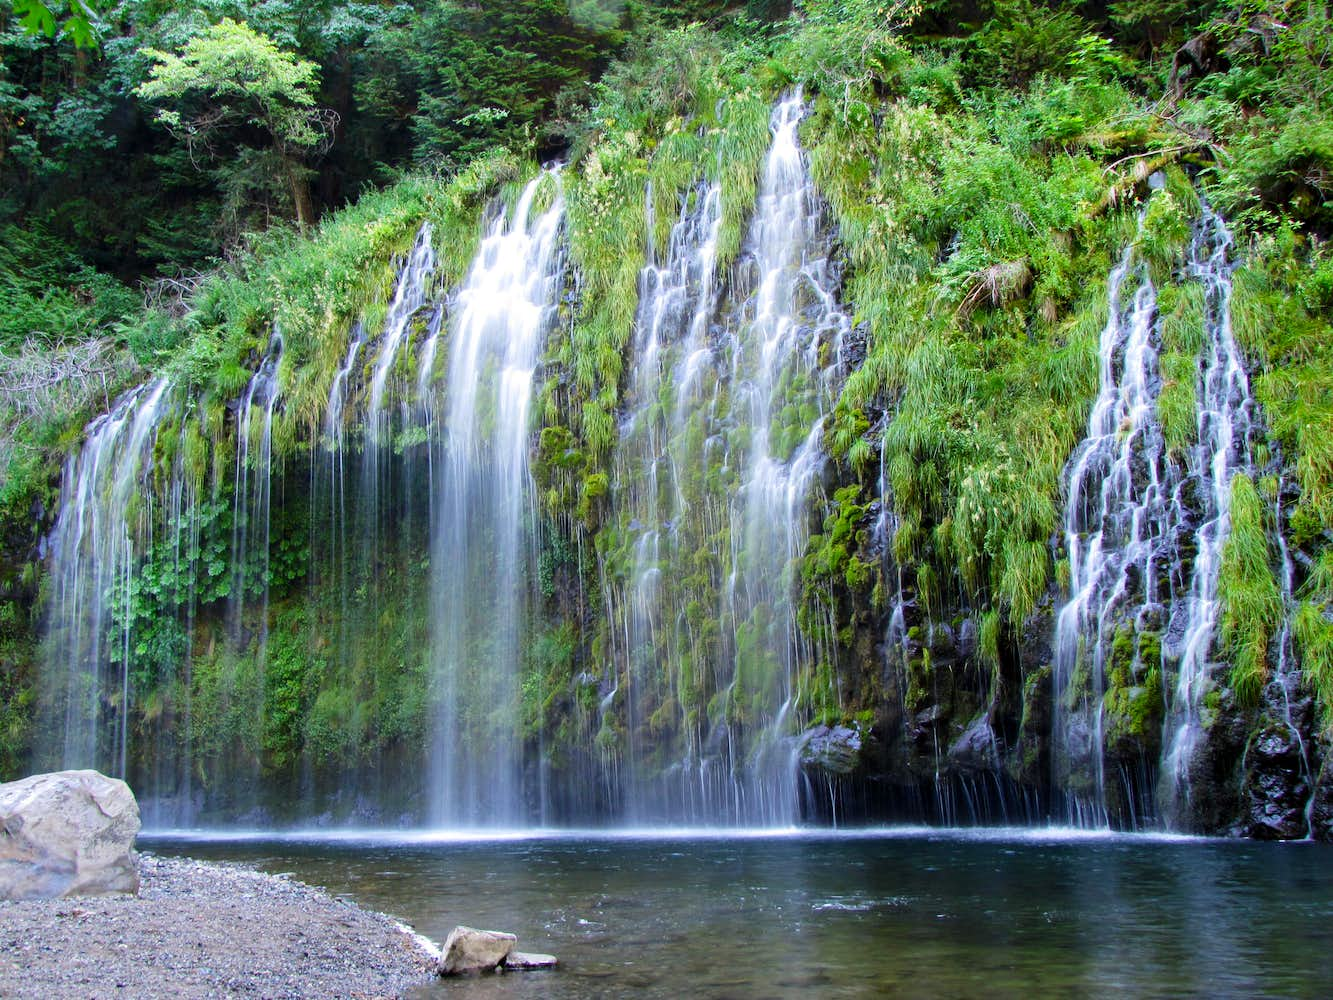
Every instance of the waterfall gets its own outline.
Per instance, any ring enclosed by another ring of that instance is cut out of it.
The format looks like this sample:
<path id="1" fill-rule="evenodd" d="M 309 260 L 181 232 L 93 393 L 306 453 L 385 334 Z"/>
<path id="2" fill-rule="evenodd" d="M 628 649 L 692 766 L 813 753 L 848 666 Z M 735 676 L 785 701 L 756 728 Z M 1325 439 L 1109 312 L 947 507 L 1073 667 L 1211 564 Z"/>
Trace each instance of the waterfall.
<path id="1" fill-rule="evenodd" d="M 340 613 L 338 622 L 340 665 L 343 671 L 347 670 L 350 645 L 351 614 L 349 604 L 351 585 L 348 544 L 349 509 L 346 476 L 346 412 L 353 374 L 366 341 L 365 327 L 358 320 L 351 330 L 347 351 L 332 381 L 323 424 L 323 444 L 327 453 L 328 523 L 329 552 L 327 558 L 332 564 L 332 578 L 339 594 Z"/>
<path id="2" fill-rule="evenodd" d="M 258 657 L 261 663 L 266 646 L 272 474 L 272 426 L 274 410 L 279 394 L 277 371 L 283 348 L 282 336 L 276 329 L 270 339 L 268 353 L 248 383 L 236 409 L 236 456 L 234 470 L 234 505 L 231 559 L 232 583 L 229 599 L 229 619 L 232 638 L 241 647 L 248 645 L 242 617 L 247 597 L 260 596 Z M 260 413 L 258 446 L 253 458 L 255 410 Z M 252 526 L 263 534 L 251 536 Z"/>
<path id="3" fill-rule="evenodd" d="M 1055 631 L 1053 761 L 1055 787 L 1062 793 L 1067 822 L 1101 827 L 1109 823 L 1104 710 L 1108 669 L 1113 659 L 1133 672 L 1134 683 L 1170 685 L 1161 766 L 1165 805 L 1178 814 L 1189 793 L 1189 771 L 1203 728 L 1203 697 L 1211 685 L 1211 652 L 1218 615 L 1217 584 L 1222 551 L 1228 532 L 1231 477 L 1247 465 L 1253 406 L 1243 363 L 1231 332 L 1231 238 L 1220 218 L 1205 206 L 1188 253 L 1188 274 L 1204 286 L 1203 349 L 1197 390 L 1197 437 L 1182 466 L 1168 457 L 1156 411 L 1159 387 L 1156 293 L 1144 264 L 1135 264 L 1135 248 L 1128 248 L 1108 281 L 1109 315 L 1099 347 L 1099 390 L 1084 439 L 1068 462 L 1063 540 L 1069 562 L 1069 600 L 1058 610 Z M 1136 823 L 1150 806 L 1121 774 L 1126 800 Z M 1138 287 L 1127 303 L 1122 289 L 1133 273 Z M 1147 633 L 1161 635 L 1160 652 L 1142 639 Z"/>
<path id="4" fill-rule="evenodd" d="M 52 553 L 40 727 L 51 761 L 133 777 L 154 821 L 428 823 L 439 827 L 496 829 L 601 819 L 635 825 L 789 827 L 812 802 L 843 819 L 857 781 L 812 753 L 814 726 L 866 708 L 876 727 L 874 754 L 901 753 L 901 768 L 864 792 L 866 813 L 899 795 L 948 822 L 982 821 L 1019 756 L 1033 804 L 1048 790 L 1029 776 L 1044 753 L 1045 670 L 978 716 L 971 700 L 909 693 L 908 677 L 871 677 L 875 660 L 971 673 L 980 645 L 954 621 L 959 658 L 930 663 L 947 630 L 913 601 L 913 570 L 892 500 L 893 438 L 880 440 L 879 503 L 856 507 L 856 545 L 884 554 L 874 596 L 800 574 L 814 522 L 864 485 L 826 504 L 824 434 L 857 339 L 839 300 L 833 237 L 798 138 L 805 107 L 799 89 L 773 106 L 753 211 L 729 260 L 721 164 L 644 188 L 648 236 L 628 345 L 617 443 L 607 470 L 561 426 L 535 443 L 539 382 L 565 407 L 565 340 L 548 337 L 580 297 L 567 279 L 562 174 L 548 169 L 484 213 L 478 249 L 462 282 L 444 294 L 428 222 L 400 258 L 381 324 L 351 323 L 346 339 L 317 345 L 295 321 L 256 351 L 224 401 L 160 377 L 126 394 L 87 427 L 81 449 L 67 458 Z M 1206 205 L 1176 280 L 1190 288 L 1172 314 L 1170 286 L 1144 257 L 1145 227 L 1109 272 L 1095 400 L 1062 476 L 1061 593 L 1052 624 L 1051 782 L 1056 817 L 1080 827 L 1137 826 L 1203 814 L 1202 751 L 1216 708 L 1219 565 L 1230 527 L 1230 484 L 1248 463 L 1256 409 L 1230 323 L 1232 236 Z M 1309 770 L 1291 621 L 1303 552 L 1287 544 L 1275 501 L 1284 621 L 1274 637 L 1267 707 L 1295 735 Z M 1195 436 L 1158 416 L 1189 389 L 1163 380 L 1182 360 L 1175 322 L 1201 303 Z M 559 502 L 605 489 L 608 498 L 544 539 L 529 461 L 568 441 L 539 472 Z M 974 610 L 967 595 L 945 594 L 960 622 Z"/>
<path id="5" fill-rule="evenodd" d="M 1171 806 L 1178 811 L 1190 800 L 1190 771 L 1203 730 L 1203 699 L 1211 683 L 1214 664 L 1210 657 L 1218 613 L 1217 586 L 1222 553 L 1230 527 L 1230 493 L 1232 476 L 1249 468 L 1249 438 L 1254 425 L 1253 404 L 1244 363 L 1233 336 L 1230 309 L 1232 286 L 1231 235 L 1220 217 L 1205 205 L 1189 251 L 1189 273 L 1203 284 L 1205 292 L 1205 340 L 1197 390 L 1197 440 L 1189 455 L 1189 476 L 1178 488 L 1175 504 L 1182 507 L 1187 487 L 1198 508 L 1198 526 L 1193 535 L 1194 556 L 1188 594 L 1173 612 L 1164 652 L 1179 657 L 1179 668 L 1166 722 L 1164 769 Z"/>
<path id="6" fill-rule="evenodd" d="M 393 296 L 387 310 L 370 379 L 369 398 L 362 420 L 363 454 L 359 497 L 366 562 L 369 566 L 397 534 L 389 519 L 400 512 L 392 510 L 389 456 L 396 451 L 394 414 L 389 402 L 398 398 L 400 414 L 399 428 L 405 427 L 410 410 L 401 393 L 391 393 L 398 360 L 412 336 L 414 323 L 427 305 L 436 266 L 431 225 L 426 221 L 419 229 L 412 248 L 400 269 Z M 403 498 L 411 498 L 411 471 L 405 465 Z"/>
<path id="7" fill-rule="evenodd" d="M 563 270 L 559 241 L 564 206 L 558 172 L 548 170 L 529 183 L 511 212 L 496 214 L 458 294 L 450 324 L 451 342 L 442 455 L 431 483 L 433 648 L 437 709 L 431 760 L 431 820 L 449 826 L 516 826 L 526 820 L 518 713 L 520 665 L 527 630 L 533 565 L 533 513 L 529 471 L 530 411 L 535 373 L 546 335 L 554 319 Z M 553 191 L 549 206 L 539 210 L 537 201 Z"/>
<path id="8" fill-rule="evenodd" d="M 1054 672 L 1055 714 L 1053 753 L 1056 786 L 1065 792 L 1068 821 L 1079 826 L 1107 824 L 1102 714 L 1107 659 L 1118 629 L 1131 612 L 1137 626 L 1159 606 L 1158 572 L 1170 541 L 1168 518 L 1172 474 L 1165 464 L 1165 447 L 1155 408 L 1160 379 L 1157 368 L 1156 292 L 1143 265 L 1136 269 L 1139 285 L 1128 304 L 1122 301 L 1124 284 L 1134 267 L 1134 246 L 1129 247 L 1108 281 L 1109 314 L 1099 345 L 1099 391 L 1090 415 L 1087 433 L 1068 464 L 1063 538 L 1069 560 L 1070 600 L 1057 613 Z"/>
<path id="9" fill-rule="evenodd" d="M 153 527 L 152 491 L 146 488 L 153 472 L 153 451 L 159 427 L 170 408 L 167 380 L 160 378 L 126 393 L 110 410 L 87 426 L 81 451 L 67 460 L 64 471 L 59 515 L 52 537 L 52 597 L 48 617 L 44 703 L 50 762 L 63 768 L 97 768 L 124 777 L 128 768 L 129 710 L 133 697 L 129 664 L 136 624 L 128 604 L 139 555 L 146 546 Z"/>
<path id="10" fill-rule="evenodd" d="M 368 442 L 379 448 L 391 445 L 392 429 L 384 403 L 389 378 L 402 347 L 409 338 L 412 319 L 425 303 L 435 265 L 431 225 L 424 222 L 419 230 L 412 248 L 400 271 L 394 294 L 387 311 L 371 380 L 369 405 L 365 419 L 365 431 Z"/>
<path id="11" fill-rule="evenodd" d="M 741 484 L 731 503 L 732 570 L 724 591 L 723 618 L 732 625 L 734 668 L 728 694 L 761 734 L 749 752 L 750 773 L 744 808 L 750 819 L 775 824 L 796 820 L 795 731 L 803 720 L 799 686 L 806 668 L 813 666 L 814 651 L 797 626 L 795 595 L 808 532 L 809 494 L 824 466 L 822 425 L 834 402 L 837 377 L 841 374 L 841 347 L 850 322 L 835 300 L 836 282 L 826 257 L 814 254 L 821 228 L 818 196 L 810 180 L 796 132 L 805 108 L 799 88 L 779 102 L 771 121 L 773 139 L 764 168 L 750 241 L 755 291 L 743 309 L 731 356 L 732 413 L 736 423 L 748 429 L 748 445 L 741 437 L 733 447 Z"/>
<path id="12" fill-rule="evenodd" d="M 673 577 L 678 564 L 677 530 L 685 518 L 699 517 L 709 501 L 680 481 L 677 466 L 692 466 L 696 459 L 685 436 L 696 411 L 689 405 L 686 366 L 701 351 L 707 354 L 708 325 L 714 311 L 717 244 L 721 222 L 720 187 L 715 183 L 702 183 L 685 191 L 666 247 L 661 251 L 650 241 L 656 207 L 651 184 L 645 192 L 650 239 L 648 259 L 639 276 L 639 301 L 634 328 L 632 377 L 615 460 L 614 499 L 633 536 L 633 554 L 619 616 L 612 610 L 612 620 L 624 620 L 625 685 L 615 682 L 603 705 L 603 721 L 619 696 L 623 703 L 626 725 L 625 817 L 634 824 L 649 821 L 660 814 L 659 790 L 647 767 L 653 748 L 645 734 L 652 711 L 664 697 L 678 703 L 682 695 L 681 659 L 691 655 L 676 627 L 685 610 L 686 592 Z M 679 751 L 686 758 L 698 759 L 698 729 L 690 728 Z M 699 819 L 686 808 L 684 819 Z"/>
<path id="13" fill-rule="evenodd" d="M 824 466 L 822 423 L 835 398 L 843 338 L 851 323 L 836 302 L 837 277 L 828 262 L 821 209 L 796 135 L 805 107 L 799 90 L 781 99 L 770 118 L 771 144 L 763 165 L 758 199 L 719 332 L 711 323 L 719 309 L 717 258 L 722 209 L 719 185 L 704 182 L 685 193 L 666 248 L 652 247 L 640 276 L 631 383 L 615 468 L 614 503 L 625 529 L 619 591 L 609 605 L 625 672 L 604 691 L 604 706 L 619 703 L 627 732 L 623 744 L 625 816 L 629 822 L 782 826 L 798 819 L 796 734 L 806 720 L 814 652 L 796 624 L 799 568 L 807 540 L 810 495 Z M 722 631 L 708 629 L 703 607 L 718 607 Z M 657 210 L 651 186 L 646 193 L 649 219 Z M 616 738 L 603 711 L 603 733 Z"/>

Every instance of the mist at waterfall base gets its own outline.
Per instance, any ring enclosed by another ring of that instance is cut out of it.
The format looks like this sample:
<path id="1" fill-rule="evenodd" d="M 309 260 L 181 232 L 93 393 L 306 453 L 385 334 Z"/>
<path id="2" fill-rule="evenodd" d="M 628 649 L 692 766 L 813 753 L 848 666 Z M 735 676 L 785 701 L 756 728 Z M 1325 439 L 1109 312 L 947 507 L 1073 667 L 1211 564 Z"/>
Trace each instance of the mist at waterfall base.
<path id="1" fill-rule="evenodd" d="M 426 843 L 383 841 L 146 841 L 149 850 L 252 864 L 271 872 L 285 872 L 403 920 L 436 941 L 459 922 L 516 932 L 521 947 L 555 953 L 562 965 L 552 974 L 517 974 L 422 986 L 421 997 L 462 989 L 471 997 L 705 997 L 1040 996 L 1327 996 L 1333 989 L 1333 968 L 1319 958 L 1333 949 L 1328 847 L 1069 832 L 995 830 L 964 833 L 913 828 L 897 836 L 828 834 L 737 837 L 567 835 Z"/>
<path id="2" fill-rule="evenodd" d="M 1229 324 L 1230 234 L 1206 209 L 1190 251 L 1188 278 L 1206 289 L 1197 442 L 1184 456 L 1167 456 L 1154 408 L 1160 380 L 1155 286 L 1131 246 L 1110 275 L 1099 384 L 1085 439 L 1069 460 L 1063 537 L 1071 575 L 1055 620 L 1050 795 L 1019 786 L 1004 769 L 986 716 L 962 738 L 985 765 L 940 775 L 949 746 L 935 746 L 935 781 L 863 782 L 806 766 L 821 706 L 838 705 L 834 658 L 801 623 L 795 595 L 827 466 L 821 436 L 847 370 L 853 320 L 841 303 L 831 233 L 797 138 L 804 107 L 799 91 L 777 103 L 743 254 L 726 275 L 717 270 L 722 188 L 703 177 L 671 205 L 644 191 L 650 232 L 658 212 L 676 219 L 665 246 L 647 246 L 609 495 L 620 550 L 599 554 L 602 608 L 561 609 L 609 622 L 604 672 L 580 675 L 564 758 L 553 763 L 523 707 L 548 701 L 526 640 L 560 635 L 542 615 L 553 599 L 532 462 L 539 383 L 556 377 L 542 355 L 573 292 L 561 172 L 549 169 L 488 210 L 477 254 L 458 288 L 441 288 L 429 223 L 404 257 L 381 325 L 349 329 L 313 448 L 275 460 L 273 422 L 282 405 L 283 336 L 276 328 L 232 414 L 237 449 L 226 470 L 233 506 L 217 510 L 191 463 L 189 394 L 161 378 L 127 395 L 89 426 L 82 451 L 69 459 L 55 534 L 44 700 L 51 766 L 94 766 L 132 779 L 150 828 L 411 828 L 502 831 L 588 825 L 790 830 L 799 824 L 881 820 L 1157 828 L 1185 817 L 1218 613 L 1217 570 L 1227 533 L 1230 477 L 1247 467 L 1254 408 Z M 190 665 L 200 608 L 226 604 L 218 670 L 277 677 L 286 634 L 270 631 L 271 580 L 304 577 L 319 647 L 284 654 L 318 656 L 324 675 L 355 679 L 357 697 L 428 710 L 428 729 L 357 760 L 347 749 L 361 706 L 340 704 L 333 688 L 315 691 L 303 750 L 276 781 L 250 748 L 205 745 L 218 714 L 259 715 L 260 704 L 190 703 Z M 1127 623 L 1160 634 L 1160 646 L 1135 645 L 1133 670 L 1163 689 L 1162 756 L 1108 775 L 1102 711 L 1110 649 Z M 141 560 L 165 563 L 179 697 L 131 727 L 136 651 L 157 641 L 156 625 L 126 615 Z M 884 672 L 907 669 L 910 643 L 901 573 L 889 563 L 884 578 L 899 581 L 884 643 Z M 393 680 L 364 675 L 368 645 L 389 642 L 402 665 Z M 175 452 L 166 504 L 156 502 L 153 456 L 169 443 Z M 895 524 L 887 484 L 876 533 L 890 549 Z M 718 537 L 726 545 L 701 568 L 698 553 Z"/>

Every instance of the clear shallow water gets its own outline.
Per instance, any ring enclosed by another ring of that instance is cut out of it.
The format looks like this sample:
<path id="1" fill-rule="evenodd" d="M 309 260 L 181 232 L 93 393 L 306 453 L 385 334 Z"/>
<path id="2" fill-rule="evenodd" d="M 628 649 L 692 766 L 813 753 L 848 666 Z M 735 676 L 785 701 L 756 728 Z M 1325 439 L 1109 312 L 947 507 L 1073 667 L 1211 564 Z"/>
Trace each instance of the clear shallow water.
<path id="1" fill-rule="evenodd" d="M 1275 844 L 1025 830 L 951 832 L 915 830 L 847 834 L 773 833 L 690 835 L 570 833 L 495 837 L 320 835 L 290 838 L 183 836 L 141 838 L 141 847 L 158 853 L 240 861 L 295 876 L 405 920 L 439 942 L 457 922 L 513 931 L 524 950 L 553 952 L 562 960 L 560 970 L 445 982 L 423 989 L 421 997 L 695 997 L 1254 996 L 1333 996 L 1333 848 L 1322 844 Z"/>

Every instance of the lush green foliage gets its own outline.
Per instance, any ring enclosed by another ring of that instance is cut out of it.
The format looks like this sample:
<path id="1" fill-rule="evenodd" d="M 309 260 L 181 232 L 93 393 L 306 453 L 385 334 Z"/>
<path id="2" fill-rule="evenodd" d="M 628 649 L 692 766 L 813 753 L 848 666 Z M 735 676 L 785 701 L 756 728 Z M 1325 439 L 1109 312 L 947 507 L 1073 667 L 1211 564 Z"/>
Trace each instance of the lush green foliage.
<path id="1" fill-rule="evenodd" d="M 1259 698 L 1283 612 L 1270 536 L 1280 529 L 1301 557 L 1292 636 L 1328 719 L 1333 708 L 1333 434 L 1333 260 L 1329 255 L 1328 10 L 1259 0 L 1190 7 L 1173 0 L 1124 0 L 1107 8 L 1018 0 L 972 5 L 810 0 L 784 21 L 764 4 L 463 3 L 128 3 L 107 14 L 99 54 L 51 39 L 45 4 L 23 0 L 0 29 L 0 337 L 7 476 L 0 489 L 7 595 L 36 573 L 34 507 L 51 510 L 58 464 L 87 418 L 146 370 L 172 372 L 181 391 L 175 444 L 155 455 L 161 478 L 178 458 L 191 470 L 193 541 L 182 551 L 157 537 L 116 610 L 138 624 L 130 657 L 146 726 L 193 705 L 186 738 L 202 760 L 260 760 L 270 773 L 359 764 L 424 737 L 430 697 L 422 526 L 412 526 L 385 565 L 364 562 L 297 503 L 284 513 L 295 542 L 266 563 L 228 572 L 235 424 L 232 409 L 277 325 L 285 337 L 274 448 L 293 492 L 329 475 L 319 444 L 326 401 L 353 322 L 380 328 L 396 265 L 425 219 L 434 224 L 441 294 L 461 280 L 491 196 L 509 197 L 543 157 L 563 156 L 571 278 L 545 360 L 533 455 L 542 508 L 539 621 L 525 647 L 521 707 L 527 738 L 555 736 L 554 758 L 579 743 L 613 759 L 633 738 L 755 722 L 780 671 L 761 638 L 772 621 L 723 622 L 721 593 L 742 545 L 718 525 L 737 473 L 713 453 L 679 472 L 689 518 L 674 526 L 680 619 L 631 650 L 617 633 L 633 565 L 633 526 L 614 517 L 614 491 L 633 487 L 612 464 L 625 410 L 639 268 L 700 179 L 722 186 L 721 282 L 738 286 L 773 98 L 799 84 L 814 106 L 800 133 L 836 233 L 857 351 L 825 435 L 835 466 L 804 559 L 783 571 L 802 597 L 799 619 L 816 653 L 797 685 L 801 711 L 819 721 L 862 718 L 885 693 L 880 678 L 842 691 L 854 645 L 887 610 L 890 563 L 921 613 L 938 622 L 979 621 L 978 663 L 999 698 L 1014 638 L 1060 590 L 1057 537 L 1064 466 L 1087 421 L 1105 312 L 1105 276 L 1145 217 L 1134 252 L 1160 286 L 1161 424 L 1175 459 L 1194 443 L 1200 290 L 1179 274 L 1200 185 L 1238 231 L 1235 320 L 1270 436 L 1258 473 L 1232 484 L 1233 533 L 1223 558 L 1221 640 L 1240 702 Z M 1119 737 L 1145 742 L 1160 723 L 1162 677 L 1148 668 L 1162 639 L 1150 631 L 1120 640 L 1105 699 Z M 0 646 L 0 768 L 12 767 L 28 736 L 32 635 Z M 1226 57 L 1162 97 L 1174 47 L 1202 29 Z M 21 358 L 41 355 L 61 389 L 39 413 L 16 389 Z M 638 669 L 640 716 L 597 711 L 597 683 Z M 905 701 L 921 709 L 938 682 L 927 647 L 906 663 Z M 221 624 L 236 581 L 248 595 L 271 594 L 265 621 L 251 600 L 241 641 Z M 881 502 L 896 515 L 888 561 L 868 529 Z M 689 417 L 671 446 L 703 457 L 705 419 Z M 794 411 L 772 428 L 789 451 L 811 414 Z M 399 439 L 396 460 L 411 470 L 429 436 Z M 289 224 L 360 197 L 304 234 Z M 21 616 L 31 602 L 31 580 L 0 614 Z M 717 683 L 719 658 L 735 658 L 735 684 Z M 651 234 L 644 209 L 649 184 L 657 206 Z"/>
<path id="2" fill-rule="evenodd" d="M 1232 480 L 1230 502 L 1231 531 L 1224 548 L 1219 579 L 1219 597 L 1223 605 L 1220 640 L 1229 645 L 1232 664 L 1230 682 L 1239 700 L 1248 705 L 1256 704 L 1268 675 L 1268 649 L 1284 612 L 1277 582 L 1274 577 L 1263 504 L 1254 483 L 1247 475 L 1239 474 Z"/>
<path id="3" fill-rule="evenodd" d="M 178 55 L 146 47 L 141 53 L 155 61 L 148 78 L 136 91 L 139 96 L 153 102 L 178 101 L 197 95 L 207 102 L 198 115 L 186 121 L 176 110 L 158 111 L 157 120 L 175 131 L 179 130 L 187 141 L 208 146 L 214 129 L 240 125 L 254 125 L 266 130 L 279 145 L 298 148 L 317 145 L 321 132 L 309 113 L 318 83 L 316 65 L 282 52 L 272 40 L 242 24 L 225 17 L 201 35 L 191 39 Z"/>

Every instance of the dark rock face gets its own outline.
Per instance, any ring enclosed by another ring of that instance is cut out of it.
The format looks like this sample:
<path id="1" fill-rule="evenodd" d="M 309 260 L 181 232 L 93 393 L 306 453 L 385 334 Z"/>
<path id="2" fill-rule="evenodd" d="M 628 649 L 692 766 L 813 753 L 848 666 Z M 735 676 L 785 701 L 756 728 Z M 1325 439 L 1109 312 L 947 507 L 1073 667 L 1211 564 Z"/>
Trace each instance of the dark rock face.
<path id="1" fill-rule="evenodd" d="M 1333 746 L 1327 738 L 1321 738 L 1318 742 L 1318 758 L 1321 764 L 1315 775 L 1315 784 L 1312 801 L 1309 810 L 1309 823 L 1310 835 L 1315 839 L 1325 841 L 1333 841 Z"/>
<path id="2" fill-rule="evenodd" d="M 1233 828 L 1240 806 L 1241 761 L 1244 755 L 1251 724 L 1228 689 L 1219 689 L 1216 707 L 1205 719 L 1205 730 L 1185 762 L 1182 787 L 1174 790 L 1166 785 L 1165 776 L 1159 794 L 1162 800 L 1163 816 L 1171 828 L 1191 832 L 1217 834 Z M 1221 666 L 1213 665 L 1212 676 L 1217 676 Z"/>
<path id="3" fill-rule="evenodd" d="M 834 775 L 845 776 L 854 773 L 861 765 L 862 738 L 859 730 L 846 726 L 835 726 L 821 725 L 808 730 L 799 737 L 801 763 L 804 768 L 821 770 Z"/>
<path id="4" fill-rule="evenodd" d="M 1052 668 L 1046 664 L 1028 675 L 1022 686 L 1022 712 L 1017 745 L 1007 764 L 1007 771 L 1012 780 L 1020 784 L 1045 789 L 1049 784 L 1051 767 L 1049 735 L 1051 731 L 1053 710 Z"/>
<path id="5" fill-rule="evenodd" d="M 978 773 L 995 772 L 999 770 L 1000 760 L 996 736 L 986 716 L 982 715 L 974 719 L 948 750 L 948 761 L 955 767 L 963 771 Z"/>
<path id="6" fill-rule="evenodd" d="M 1053 627 L 1050 596 L 1019 630 L 1004 624 L 997 655 L 982 656 L 977 617 L 946 606 L 927 615 L 910 585 L 900 594 L 895 628 L 889 628 L 889 610 L 859 609 L 854 640 L 841 647 L 844 693 L 854 688 L 853 710 L 874 710 L 869 727 L 818 726 L 799 737 L 805 804 L 817 803 L 809 815 L 936 822 L 1043 822 L 1060 813 L 1064 794 L 1092 796 L 1106 822 L 1118 829 L 1167 828 L 1270 839 L 1305 837 L 1308 813 L 1313 836 L 1333 839 L 1333 771 L 1315 778 L 1326 748 L 1315 746 L 1311 700 L 1288 697 L 1282 702 L 1292 724 L 1276 723 L 1272 698 L 1262 711 L 1239 706 L 1226 684 L 1227 664 L 1214 662 L 1204 732 L 1190 756 L 1180 788 L 1159 785 L 1166 719 L 1173 682 L 1170 664 L 1160 664 L 1157 642 L 1164 624 L 1163 609 L 1149 609 L 1132 636 L 1134 649 L 1152 650 L 1108 679 L 1099 710 L 1070 716 L 1069 773 L 1053 786 L 1052 728 L 1055 712 L 1051 659 Z M 1092 778 L 1101 766 L 1105 797 L 1096 797 Z M 878 677 L 866 661 L 881 665 Z"/>
<path id="7" fill-rule="evenodd" d="M 1241 833 L 1260 839 L 1295 839 L 1306 834 L 1305 807 L 1312 791 L 1306 772 L 1303 741 L 1290 725 L 1280 722 L 1270 724 L 1261 730 L 1251 742 L 1246 757 L 1246 767 L 1242 798 Z"/>

